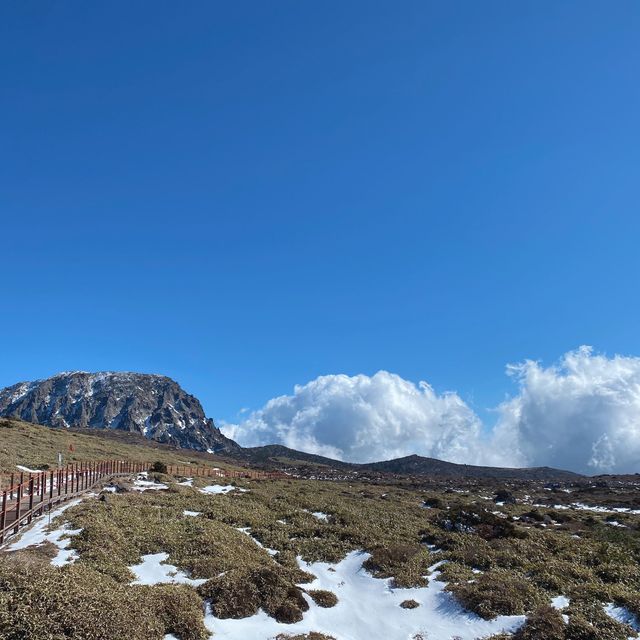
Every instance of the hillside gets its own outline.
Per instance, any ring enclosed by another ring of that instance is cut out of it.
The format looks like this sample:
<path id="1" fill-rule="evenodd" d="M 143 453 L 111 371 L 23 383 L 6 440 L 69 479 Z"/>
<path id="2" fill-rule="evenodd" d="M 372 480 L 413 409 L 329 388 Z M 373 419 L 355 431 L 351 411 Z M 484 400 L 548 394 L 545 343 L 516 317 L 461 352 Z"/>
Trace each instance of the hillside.
<path id="1" fill-rule="evenodd" d="M 12 419 L 0 418 L 0 471 L 9 472 L 15 471 L 16 465 L 21 465 L 35 469 L 56 467 L 58 452 L 62 453 L 64 462 L 69 462 L 120 458 L 144 462 L 162 461 L 168 464 L 188 464 L 211 465 L 223 468 L 237 466 L 219 457 L 202 452 L 182 449 L 145 439 L 141 434 L 114 431 L 61 429 L 52 428 Z"/>
<path id="2" fill-rule="evenodd" d="M 268 445 L 263 447 L 243 448 L 230 452 L 233 457 L 268 468 L 277 469 L 292 467 L 317 466 L 344 472 L 372 472 L 398 475 L 439 476 L 451 478 L 475 478 L 554 481 L 578 479 L 583 476 L 572 472 L 545 467 L 531 468 L 511 468 L 489 467 L 458 464 L 415 455 L 386 461 L 362 464 L 357 464 L 334 460 L 322 456 L 296 451 L 280 445 Z"/>

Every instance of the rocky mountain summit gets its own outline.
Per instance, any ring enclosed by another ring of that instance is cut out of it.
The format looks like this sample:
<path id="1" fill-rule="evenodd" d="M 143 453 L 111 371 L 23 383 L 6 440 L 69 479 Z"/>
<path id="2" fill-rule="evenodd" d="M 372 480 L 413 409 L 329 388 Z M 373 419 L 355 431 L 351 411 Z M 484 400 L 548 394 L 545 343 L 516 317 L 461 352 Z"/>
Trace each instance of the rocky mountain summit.
<path id="1" fill-rule="evenodd" d="M 224 436 L 206 416 L 200 403 L 195 397 L 187 393 L 172 379 L 159 375 L 119 372 L 65 372 L 46 379 L 19 383 L 0 390 L 0 416 L 16 418 L 49 426 L 124 430 L 143 434 L 147 438 L 181 447 L 212 452 L 231 451 L 238 448 L 237 444 Z"/>

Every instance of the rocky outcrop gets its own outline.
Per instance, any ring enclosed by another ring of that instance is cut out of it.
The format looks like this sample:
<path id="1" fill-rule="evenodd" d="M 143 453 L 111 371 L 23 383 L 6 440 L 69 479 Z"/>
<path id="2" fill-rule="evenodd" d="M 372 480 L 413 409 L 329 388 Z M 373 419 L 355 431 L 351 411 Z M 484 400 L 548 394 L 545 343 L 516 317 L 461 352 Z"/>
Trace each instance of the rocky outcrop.
<path id="1" fill-rule="evenodd" d="M 206 416 L 200 403 L 195 397 L 187 393 L 173 380 L 165 376 L 135 373 L 109 372 L 94 373 L 78 372 L 65 372 L 47 379 L 19 383 L 0 390 L 0 416 L 16 418 L 53 427 L 69 427 L 124 430 L 143 434 L 147 438 L 181 447 L 212 452 L 227 452 L 239 448 L 237 444 L 224 436 Z"/>

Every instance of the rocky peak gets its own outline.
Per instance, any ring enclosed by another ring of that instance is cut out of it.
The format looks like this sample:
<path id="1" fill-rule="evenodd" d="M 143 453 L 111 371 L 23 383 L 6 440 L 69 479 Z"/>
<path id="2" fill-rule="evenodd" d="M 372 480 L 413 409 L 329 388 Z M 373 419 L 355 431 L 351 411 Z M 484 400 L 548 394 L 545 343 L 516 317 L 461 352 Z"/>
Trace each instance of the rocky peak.
<path id="1" fill-rule="evenodd" d="M 181 388 L 178 383 L 166 376 L 124 372 L 106 372 L 92 373 L 77 371 L 61 373 L 46 379 L 19 383 L 0 390 L 0 416 L 16 418 L 53 427 L 67 427 L 117 429 L 141 433 L 148 438 L 182 447 L 213 452 L 228 451 L 237 448 L 236 444 L 221 434 L 211 419 L 206 418 L 200 402 Z"/>

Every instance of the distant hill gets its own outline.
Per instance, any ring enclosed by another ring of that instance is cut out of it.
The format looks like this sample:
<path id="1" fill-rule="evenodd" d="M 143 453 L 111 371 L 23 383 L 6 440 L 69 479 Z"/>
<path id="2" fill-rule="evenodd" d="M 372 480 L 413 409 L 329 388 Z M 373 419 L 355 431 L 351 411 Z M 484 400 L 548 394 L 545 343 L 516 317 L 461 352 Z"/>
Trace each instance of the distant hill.
<path id="1" fill-rule="evenodd" d="M 272 467 L 301 464 L 314 465 L 344 471 L 367 471 L 400 475 L 433 475 L 457 478 L 485 478 L 553 481 L 570 480 L 580 478 L 580 474 L 548 467 L 524 468 L 507 468 L 478 466 L 453 463 L 416 455 L 385 461 L 361 464 L 349 463 L 298 451 L 279 445 L 268 445 L 263 447 L 243 448 L 233 451 L 231 456 L 256 464 Z"/>
<path id="2" fill-rule="evenodd" d="M 363 465 L 368 469 L 398 474 L 429 475 L 433 474 L 459 477 L 509 479 L 550 480 L 567 480 L 579 478 L 579 474 L 573 472 L 547 467 L 515 468 L 487 467 L 453 463 L 416 455 Z"/>
<path id="3" fill-rule="evenodd" d="M 224 452 L 238 447 L 235 442 L 225 437 L 205 415 L 200 402 L 181 388 L 178 383 L 165 376 L 123 372 L 67 372 L 45 379 L 19 383 L 0 390 L 0 416 L 14 418 L 52 427 L 120 430 L 138 433 L 155 441 L 212 453 Z"/>

